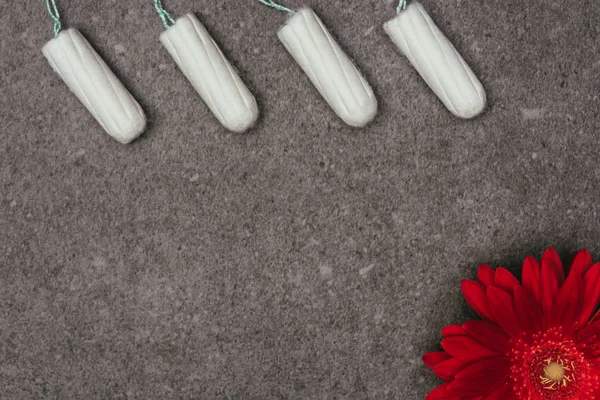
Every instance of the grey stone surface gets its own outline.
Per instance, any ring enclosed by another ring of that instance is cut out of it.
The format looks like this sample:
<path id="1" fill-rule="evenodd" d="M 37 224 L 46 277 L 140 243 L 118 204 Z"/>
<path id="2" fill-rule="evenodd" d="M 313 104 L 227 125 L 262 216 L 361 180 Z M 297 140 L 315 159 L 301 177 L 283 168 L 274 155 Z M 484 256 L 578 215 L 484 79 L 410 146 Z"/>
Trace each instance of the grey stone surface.
<path id="1" fill-rule="evenodd" d="M 419 399 L 440 382 L 420 364 L 421 353 L 438 349 L 441 326 L 473 317 L 459 294 L 459 280 L 473 277 L 478 263 L 502 264 L 517 272 L 523 258 L 553 244 L 567 258 L 583 246 L 600 258 L 598 131 L 600 127 L 600 3 L 588 0 L 567 3 L 549 0 L 501 1 L 422 1 L 479 76 L 488 92 L 489 107 L 481 117 L 467 122 L 451 116 L 383 33 L 381 23 L 394 16 L 393 3 L 382 0 L 308 1 L 372 83 L 380 103 L 379 117 L 363 131 L 349 128 L 336 118 L 275 37 L 286 16 L 251 1 L 166 1 L 176 16 L 192 10 L 199 16 L 257 96 L 262 115 L 257 127 L 244 136 L 224 132 L 157 41 L 161 26 L 149 0 L 58 0 L 66 25 L 79 27 L 144 106 L 151 122 L 147 133 L 132 144 L 124 147 L 106 135 L 45 62 L 40 50 L 52 32 L 42 1 L 4 0 L 0 21 L 0 386 L 2 399 Z"/>

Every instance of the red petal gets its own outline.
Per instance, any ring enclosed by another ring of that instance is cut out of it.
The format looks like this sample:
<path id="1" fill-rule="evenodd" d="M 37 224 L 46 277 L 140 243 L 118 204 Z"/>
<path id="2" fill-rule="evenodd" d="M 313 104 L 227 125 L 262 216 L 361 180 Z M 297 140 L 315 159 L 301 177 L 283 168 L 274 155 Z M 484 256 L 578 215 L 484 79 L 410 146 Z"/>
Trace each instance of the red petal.
<path id="1" fill-rule="evenodd" d="M 549 264 L 542 262 L 541 273 L 541 306 L 545 323 L 548 325 L 551 320 L 551 314 L 553 302 L 558 291 L 559 284 L 556 277 L 555 272 Z"/>
<path id="2" fill-rule="evenodd" d="M 523 286 L 531 293 L 532 293 L 536 301 L 541 305 L 541 271 L 539 263 L 533 257 L 529 256 L 524 260 L 522 271 L 522 276 Z"/>
<path id="3" fill-rule="evenodd" d="M 514 300 L 512 296 L 503 290 L 490 285 L 487 289 L 487 296 L 490 312 L 492 316 L 491 320 L 496 323 L 508 334 L 512 337 L 518 337 L 522 331 L 518 324 L 514 304 Z"/>
<path id="4" fill-rule="evenodd" d="M 558 254 L 554 248 L 548 248 L 544 253 L 542 257 L 542 269 L 545 264 L 549 266 L 554 272 L 558 283 L 560 286 L 564 281 L 564 271 L 561 260 Z"/>
<path id="5" fill-rule="evenodd" d="M 474 311 L 484 319 L 489 319 L 489 313 L 486 296 L 486 293 L 483 285 L 471 280 L 464 280 L 461 284 L 461 288 L 464 298 Z"/>
<path id="6" fill-rule="evenodd" d="M 455 375 L 455 379 L 467 382 L 469 381 L 482 384 L 489 386 L 502 382 L 509 377 L 511 362 L 508 357 L 497 357 L 499 358 L 487 359 L 471 364 Z"/>
<path id="7" fill-rule="evenodd" d="M 467 335 L 486 347 L 500 354 L 504 354 L 509 343 L 510 339 L 498 326 L 488 322 L 482 321 L 475 320 L 471 321 L 468 321 L 463 324 L 463 327 L 467 334 Z"/>
<path id="8" fill-rule="evenodd" d="M 600 319 L 599 319 L 588 325 L 581 331 L 582 336 L 600 336 Z"/>
<path id="9" fill-rule="evenodd" d="M 517 399 L 510 384 L 506 383 L 499 387 L 487 396 L 484 400 L 510 400 Z"/>
<path id="10" fill-rule="evenodd" d="M 575 323 L 579 311 L 580 297 L 582 289 L 582 281 L 580 275 L 570 273 L 565 283 L 560 289 L 557 295 L 553 306 L 552 315 L 552 324 L 556 326 L 571 326 Z"/>
<path id="11" fill-rule="evenodd" d="M 481 360 L 481 359 L 497 357 L 499 354 L 486 347 L 467 336 L 453 336 L 442 340 L 441 345 L 444 350 L 453 357 L 465 362 L 469 362 Z"/>
<path id="12" fill-rule="evenodd" d="M 447 390 L 449 384 L 446 383 L 439 386 L 428 394 L 424 400 L 461 400 L 462 397 L 451 393 Z"/>
<path id="13" fill-rule="evenodd" d="M 448 391 L 459 393 L 464 397 L 469 396 L 477 396 L 486 395 L 505 382 L 509 375 L 511 363 L 507 356 L 479 361 L 468 366 L 458 373 L 448 387 Z"/>
<path id="14" fill-rule="evenodd" d="M 593 336 L 595 336 L 600 339 L 600 324 L 597 325 L 593 324 L 585 327 L 580 331 L 578 333 L 580 339 L 585 339 L 590 338 Z"/>
<path id="15" fill-rule="evenodd" d="M 599 263 L 592 266 L 585 274 L 583 280 L 583 300 L 581 310 L 579 314 L 578 322 L 582 325 L 589 320 L 589 319 L 598 307 L 598 303 L 600 302 L 600 263 Z"/>
<path id="16" fill-rule="evenodd" d="M 479 282 L 486 286 L 490 285 L 494 283 L 494 270 L 488 265 L 483 264 L 479 267 L 478 272 L 478 278 Z"/>
<path id="17" fill-rule="evenodd" d="M 592 265 L 592 258 L 589 252 L 585 248 L 576 254 L 571 265 L 570 274 L 576 274 L 582 277 L 586 272 Z"/>
<path id="18" fill-rule="evenodd" d="M 513 294 L 515 307 L 515 311 L 519 324 L 524 331 L 533 332 L 539 332 L 542 328 L 543 316 L 539 304 L 534 300 L 532 295 L 523 286 L 516 286 L 513 290 Z"/>
<path id="19" fill-rule="evenodd" d="M 495 272 L 494 281 L 495 285 L 507 291 L 512 293 L 513 287 L 521 283 L 514 277 L 515 276 L 503 267 L 498 267 Z"/>
<path id="20" fill-rule="evenodd" d="M 429 368 L 433 370 L 434 367 L 441 362 L 447 360 L 451 358 L 446 352 L 429 352 L 431 353 L 426 353 L 422 358 L 424 364 Z"/>
<path id="21" fill-rule="evenodd" d="M 467 366 L 468 364 L 454 358 L 451 358 L 442 362 L 435 366 L 433 370 L 436 376 L 440 378 L 448 381 L 453 379 L 455 375 Z"/>
<path id="22" fill-rule="evenodd" d="M 465 332 L 461 325 L 448 325 L 442 329 L 442 337 L 458 336 L 465 335 Z"/>

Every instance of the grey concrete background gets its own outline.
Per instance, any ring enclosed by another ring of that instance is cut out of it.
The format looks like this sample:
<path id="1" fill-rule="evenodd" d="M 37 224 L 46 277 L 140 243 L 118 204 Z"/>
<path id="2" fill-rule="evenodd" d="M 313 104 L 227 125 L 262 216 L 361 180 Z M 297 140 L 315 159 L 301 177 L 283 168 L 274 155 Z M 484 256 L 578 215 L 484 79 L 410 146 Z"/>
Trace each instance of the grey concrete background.
<path id="1" fill-rule="evenodd" d="M 142 104 L 151 122 L 146 134 L 129 146 L 120 145 L 104 132 L 48 66 L 39 49 L 51 36 L 51 24 L 42 1 L 4 1 L 0 18 L 0 80 L 0 386 L 2 399 L 420 399 L 439 382 L 420 362 L 421 353 L 438 349 L 441 326 L 473 317 L 459 294 L 459 280 L 473 277 L 478 263 L 502 264 L 516 271 L 526 254 L 540 255 L 545 246 L 555 245 L 566 258 L 584 246 L 600 258 L 598 130 L 600 126 L 600 3 L 589 0 L 421 1 L 484 82 L 490 103 L 484 115 L 469 122 L 451 116 L 383 33 L 381 24 L 394 15 L 393 3 L 384 0 L 304 1 L 314 8 L 372 83 L 380 103 L 379 117 L 364 130 L 350 129 L 335 117 L 275 37 L 286 16 L 252 1 L 165 1 L 175 16 L 193 10 L 206 25 L 258 98 L 262 115 L 257 127 L 245 135 L 229 134 L 218 124 L 157 41 L 162 28 L 150 0 L 58 0 L 66 25 L 79 27 Z"/>

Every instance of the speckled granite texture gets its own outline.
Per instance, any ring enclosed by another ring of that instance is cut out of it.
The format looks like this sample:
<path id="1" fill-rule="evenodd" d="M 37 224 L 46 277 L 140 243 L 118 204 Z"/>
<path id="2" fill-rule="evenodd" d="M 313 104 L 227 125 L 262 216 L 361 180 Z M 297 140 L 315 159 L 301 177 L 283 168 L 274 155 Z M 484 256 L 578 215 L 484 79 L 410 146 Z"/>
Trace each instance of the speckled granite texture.
<path id="1" fill-rule="evenodd" d="M 380 114 L 365 130 L 350 129 L 337 119 L 278 41 L 275 33 L 286 17 L 251 0 L 201 1 L 167 0 L 165 4 L 176 16 L 192 10 L 205 24 L 258 98 L 262 115 L 257 127 L 245 135 L 225 133 L 157 41 L 162 28 L 150 0 L 58 0 L 67 26 L 79 27 L 139 100 L 149 116 L 149 128 L 143 137 L 126 147 L 109 138 L 50 68 L 39 50 L 51 36 L 51 24 L 42 1 L 9 1 L 0 16 L 0 384 L 2 399 L 353 399 L 422 399 L 439 381 L 420 364 L 421 353 L 438 349 L 441 326 L 473 317 L 459 294 L 459 280 L 473 277 L 478 263 L 502 264 L 517 272 L 521 259 L 554 244 L 565 258 L 584 246 L 600 259 L 600 166 L 598 158 L 600 118 L 600 2 L 421 0 L 484 83 L 490 102 L 485 114 L 471 122 L 455 119 L 441 104 L 385 35 L 381 25 L 395 14 L 391 1 L 365 0 L 285 2 L 289 6 L 311 5 L 366 75 L 379 98 Z"/>

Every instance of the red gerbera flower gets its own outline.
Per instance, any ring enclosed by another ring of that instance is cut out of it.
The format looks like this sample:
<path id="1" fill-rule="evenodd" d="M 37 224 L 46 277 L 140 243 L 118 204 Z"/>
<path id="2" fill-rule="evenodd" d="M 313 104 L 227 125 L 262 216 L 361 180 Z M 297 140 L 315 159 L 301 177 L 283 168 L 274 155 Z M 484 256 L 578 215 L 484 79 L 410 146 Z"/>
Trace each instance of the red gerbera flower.
<path id="1" fill-rule="evenodd" d="M 521 283 L 505 268 L 492 269 L 489 265 L 479 266 L 478 281 L 468 280 L 462 282 L 462 291 L 467 303 L 484 319 L 469 321 L 461 325 L 451 325 L 443 328 L 442 352 L 427 353 L 423 358 L 424 363 L 439 377 L 448 381 L 429 393 L 426 400 L 510 400 L 514 399 L 533 400 L 600 400 L 600 318 L 595 318 L 600 299 L 600 263 L 594 264 L 588 251 L 582 250 L 575 256 L 566 280 L 561 260 L 556 251 L 550 247 L 543 255 L 541 265 L 532 256 L 524 260 Z"/>

